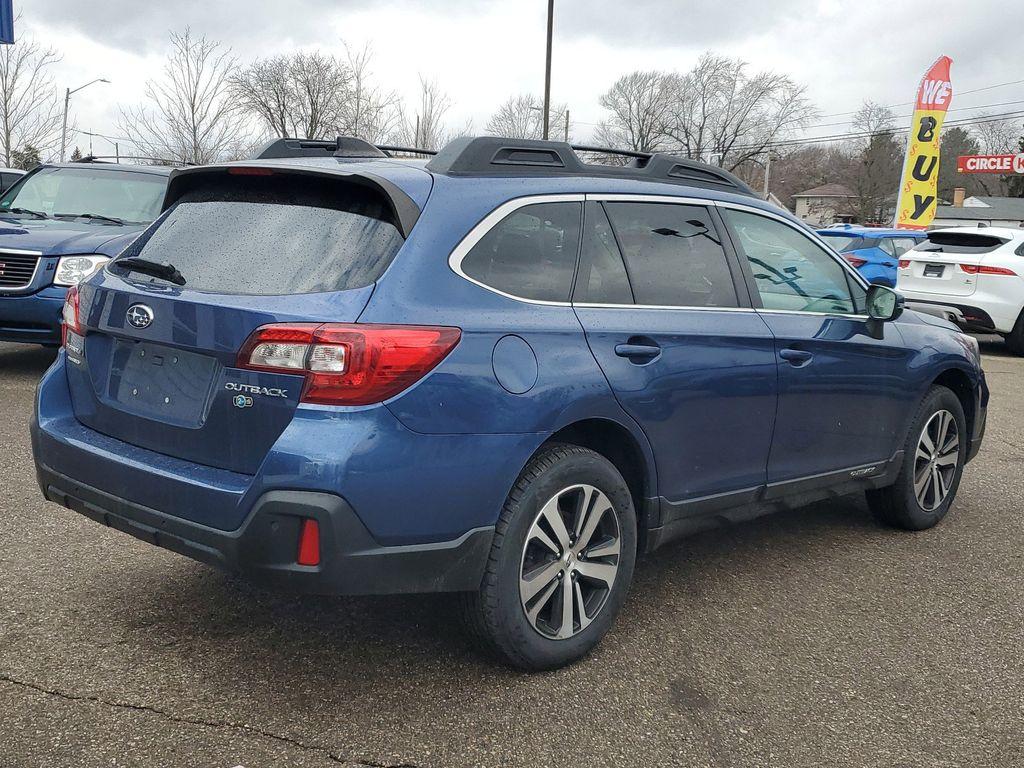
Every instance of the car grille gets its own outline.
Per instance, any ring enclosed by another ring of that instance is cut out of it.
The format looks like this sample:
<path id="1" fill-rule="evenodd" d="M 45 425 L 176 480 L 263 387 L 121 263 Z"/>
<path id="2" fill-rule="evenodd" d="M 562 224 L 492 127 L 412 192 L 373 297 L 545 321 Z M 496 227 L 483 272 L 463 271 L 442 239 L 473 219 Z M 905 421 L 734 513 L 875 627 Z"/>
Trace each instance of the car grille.
<path id="1" fill-rule="evenodd" d="M 40 257 L 34 254 L 17 254 L 0 252 L 0 289 L 23 288 L 30 284 Z"/>

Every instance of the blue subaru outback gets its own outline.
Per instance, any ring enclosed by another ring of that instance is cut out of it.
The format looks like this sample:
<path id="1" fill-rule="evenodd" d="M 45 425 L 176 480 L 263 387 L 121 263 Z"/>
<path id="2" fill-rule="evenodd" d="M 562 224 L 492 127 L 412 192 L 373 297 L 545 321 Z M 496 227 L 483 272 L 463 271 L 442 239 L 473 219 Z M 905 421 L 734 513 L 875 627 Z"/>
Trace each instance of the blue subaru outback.
<path id="1" fill-rule="evenodd" d="M 34 343 L 57 346 L 61 339 L 61 317 L 67 288 L 92 274 L 133 240 L 159 214 L 168 179 L 170 168 L 96 163 L 42 165 L 26 175 L 0 197 L 0 341 Z"/>
<path id="2" fill-rule="evenodd" d="M 590 164 L 567 144 L 482 137 L 456 140 L 427 162 L 398 159 L 358 140 L 277 140 L 252 161 L 177 170 L 172 175 L 162 214 L 125 252 L 67 295 L 64 347 L 39 385 L 32 435 L 39 484 L 48 500 L 151 543 L 279 587 L 314 593 L 460 592 L 472 633 L 510 663 L 526 669 L 554 668 L 579 658 L 599 643 L 623 605 L 638 556 L 692 531 L 846 493 L 865 492 L 872 510 L 886 523 L 913 531 L 937 524 L 953 503 L 964 466 L 981 446 L 988 395 L 976 342 L 940 319 L 904 311 L 897 293 L 867 283 L 802 223 L 759 200 L 744 184 L 720 169 L 661 154 L 636 157 L 624 167 Z"/>

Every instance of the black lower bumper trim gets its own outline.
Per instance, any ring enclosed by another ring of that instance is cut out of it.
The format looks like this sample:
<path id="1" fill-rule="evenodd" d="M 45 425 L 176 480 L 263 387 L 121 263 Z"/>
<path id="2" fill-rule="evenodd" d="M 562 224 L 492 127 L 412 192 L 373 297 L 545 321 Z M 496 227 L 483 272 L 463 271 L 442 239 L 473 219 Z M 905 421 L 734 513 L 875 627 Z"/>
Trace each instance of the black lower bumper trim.
<path id="1" fill-rule="evenodd" d="M 493 527 L 475 529 L 452 541 L 400 546 L 380 546 L 345 500 L 333 494 L 303 491 L 271 491 L 261 496 L 240 528 L 232 532 L 211 528 L 115 497 L 39 465 L 37 469 L 38 481 L 46 498 L 96 521 L 140 539 L 272 587 L 307 593 L 341 595 L 473 591 L 479 588 L 494 533 Z M 301 566 L 295 563 L 300 524 L 303 518 L 316 519 L 320 527 L 321 563 L 317 566 Z"/>

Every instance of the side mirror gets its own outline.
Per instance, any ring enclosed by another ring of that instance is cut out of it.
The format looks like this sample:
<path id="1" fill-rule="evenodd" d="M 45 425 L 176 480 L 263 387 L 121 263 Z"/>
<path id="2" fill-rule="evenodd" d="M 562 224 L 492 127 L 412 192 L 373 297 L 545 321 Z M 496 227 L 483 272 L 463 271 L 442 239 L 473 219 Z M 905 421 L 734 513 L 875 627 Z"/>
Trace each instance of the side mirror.
<path id="1" fill-rule="evenodd" d="M 869 287 L 866 298 L 866 313 L 871 321 L 880 322 L 887 322 L 895 320 L 902 314 L 905 304 L 905 299 L 890 287 L 874 284 Z"/>

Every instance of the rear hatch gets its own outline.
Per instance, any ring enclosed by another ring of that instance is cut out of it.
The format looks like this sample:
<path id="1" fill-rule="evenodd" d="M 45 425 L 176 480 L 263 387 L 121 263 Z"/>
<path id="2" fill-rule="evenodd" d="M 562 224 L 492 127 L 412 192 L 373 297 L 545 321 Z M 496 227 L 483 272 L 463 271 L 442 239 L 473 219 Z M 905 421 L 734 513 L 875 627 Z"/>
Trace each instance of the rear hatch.
<path id="1" fill-rule="evenodd" d="M 899 261 L 898 288 L 917 293 L 928 293 L 949 296 L 970 296 L 976 291 L 978 279 L 978 269 L 987 255 L 994 252 L 1007 242 L 1005 238 L 978 230 L 965 228 L 960 230 L 936 230 L 928 234 L 928 239 L 902 254 Z"/>
<path id="2" fill-rule="evenodd" d="M 79 323 L 83 335 L 68 338 L 68 376 L 76 417 L 87 426 L 128 443 L 192 462 L 252 475 L 292 418 L 304 383 L 301 375 L 236 368 L 238 353 L 256 327 L 283 322 L 354 322 L 367 304 L 375 282 L 404 242 L 403 231 L 384 192 L 336 175 L 300 176 L 292 173 L 221 169 L 217 174 L 201 174 L 176 188 L 173 206 L 121 256 L 79 290 Z M 126 268 L 118 263 L 128 257 L 174 266 L 184 282 L 181 286 L 162 269 Z"/>

